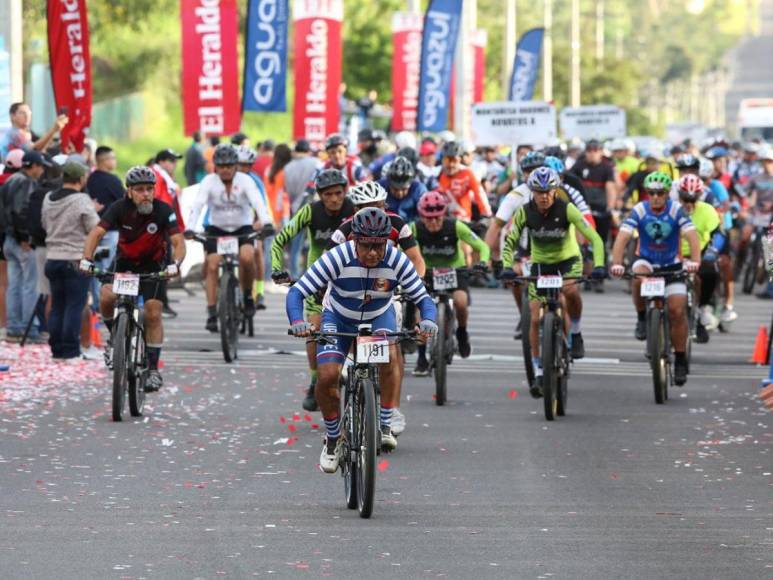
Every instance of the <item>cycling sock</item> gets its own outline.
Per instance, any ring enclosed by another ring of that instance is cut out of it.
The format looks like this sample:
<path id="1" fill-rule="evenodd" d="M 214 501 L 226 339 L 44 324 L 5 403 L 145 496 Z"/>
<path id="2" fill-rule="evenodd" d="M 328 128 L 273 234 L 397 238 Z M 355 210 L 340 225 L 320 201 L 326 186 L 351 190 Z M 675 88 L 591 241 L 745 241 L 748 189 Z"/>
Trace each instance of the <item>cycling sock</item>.
<path id="1" fill-rule="evenodd" d="M 105 326 L 109 332 L 111 337 L 112 337 L 112 331 L 114 319 L 109 319 L 103 318 L 102 320 Z"/>
<path id="2" fill-rule="evenodd" d="M 388 408 L 382 405 L 380 411 L 380 423 L 382 427 L 391 427 L 392 416 L 393 412 L 393 408 L 391 407 Z"/>
<path id="3" fill-rule="evenodd" d="M 542 366 L 541 365 L 541 361 L 540 357 L 532 357 L 532 364 L 534 369 L 535 375 L 536 376 L 542 376 L 543 372 Z"/>
<path id="4" fill-rule="evenodd" d="M 418 344 L 417 346 L 418 358 L 426 360 L 426 344 Z"/>
<path id="5" fill-rule="evenodd" d="M 252 291 L 248 289 L 243 291 L 243 299 L 245 303 L 248 301 L 253 299 Z"/>
<path id="6" fill-rule="evenodd" d="M 466 327 L 459 326 L 456 330 L 457 337 L 467 337 L 467 332 Z"/>
<path id="7" fill-rule="evenodd" d="M 213 318 L 217 316 L 217 309 L 216 305 L 210 305 L 207 307 L 208 317 Z"/>
<path id="8" fill-rule="evenodd" d="M 339 419 L 337 415 L 330 418 L 324 418 L 325 425 L 328 439 L 330 440 L 334 440 L 339 438 L 341 434 L 340 429 L 340 424 Z"/>
<path id="9" fill-rule="evenodd" d="M 576 318 L 578 319 L 570 319 L 570 334 L 577 334 L 581 333 L 581 318 Z"/>
<path id="10" fill-rule="evenodd" d="M 318 378 L 318 371 L 315 369 L 311 370 L 310 371 L 311 379 L 311 383 L 312 385 L 316 385 Z"/>
<path id="11" fill-rule="evenodd" d="M 256 295 L 263 295 L 264 293 L 265 281 L 263 280 L 257 280 L 254 286 Z"/>
<path id="12" fill-rule="evenodd" d="M 675 352 L 675 362 L 677 363 L 686 364 L 686 356 L 685 352 Z"/>
<path id="13" fill-rule="evenodd" d="M 148 365 L 151 370 L 157 370 L 160 357 L 161 347 L 163 345 L 156 345 L 146 344 L 146 353 L 147 357 Z"/>
<path id="14" fill-rule="evenodd" d="M 637 317 L 638 321 L 645 321 L 646 317 L 646 310 L 641 310 L 643 311 L 637 311 Z"/>

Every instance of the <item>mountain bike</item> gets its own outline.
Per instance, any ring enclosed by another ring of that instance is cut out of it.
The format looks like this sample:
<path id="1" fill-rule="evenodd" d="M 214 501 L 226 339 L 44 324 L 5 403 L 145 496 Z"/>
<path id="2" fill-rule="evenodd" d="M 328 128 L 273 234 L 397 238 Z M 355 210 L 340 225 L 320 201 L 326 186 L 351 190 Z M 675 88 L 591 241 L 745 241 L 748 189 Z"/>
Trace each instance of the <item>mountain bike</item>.
<path id="1" fill-rule="evenodd" d="M 341 429 L 344 439 L 341 466 L 341 472 L 344 480 L 346 504 L 349 509 L 358 509 L 360 517 L 369 518 L 372 514 L 375 495 L 376 458 L 380 453 L 380 389 L 378 364 L 389 364 L 389 338 L 395 338 L 399 341 L 415 339 L 416 331 L 403 331 L 373 334 L 371 324 L 360 324 L 357 333 L 315 332 L 310 337 L 321 343 L 332 343 L 335 337 L 354 338 L 352 363 L 343 382 Z"/>
<path id="2" fill-rule="evenodd" d="M 770 214 L 758 214 L 752 216 L 751 221 L 753 229 L 746 252 L 745 259 L 740 267 L 742 271 L 742 291 L 746 294 L 751 294 L 756 284 L 761 283 L 767 280 L 767 270 L 764 255 L 764 250 L 763 245 L 765 236 L 769 226 L 771 218 Z"/>
<path id="3" fill-rule="evenodd" d="M 128 392 L 130 416 L 137 417 L 143 414 L 145 399 L 145 382 L 148 373 L 148 369 L 142 312 L 139 294 L 141 281 L 161 281 L 168 278 L 165 272 L 143 274 L 112 272 L 107 272 L 95 269 L 94 274 L 102 283 L 112 284 L 113 293 L 117 295 L 112 336 L 113 383 L 112 394 L 112 419 L 117 422 L 122 421 Z"/>

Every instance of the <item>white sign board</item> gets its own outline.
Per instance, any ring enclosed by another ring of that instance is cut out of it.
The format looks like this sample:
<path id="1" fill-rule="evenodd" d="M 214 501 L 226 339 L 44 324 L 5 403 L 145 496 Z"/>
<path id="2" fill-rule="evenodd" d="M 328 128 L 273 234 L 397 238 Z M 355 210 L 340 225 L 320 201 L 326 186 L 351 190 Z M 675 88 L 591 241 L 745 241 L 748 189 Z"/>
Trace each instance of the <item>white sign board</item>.
<path id="1" fill-rule="evenodd" d="M 513 143 L 522 144 L 547 144 L 557 139 L 555 107 L 548 103 L 536 101 L 510 102 L 504 102 L 482 103 L 474 104 L 472 108 L 472 129 L 473 141 L 476 146 L 509 144 Z"/>
<path id="2" fill-rule="evenodd" d="M 626 118 L 625 111 L 618 107 L 610 105 L 591 105 L 593 106 L 568 107 L 561 110 L 559 117 L 561 131 L 565 139 L 579 138 L 583 140 L 617 138 L 626 136 Z"/>

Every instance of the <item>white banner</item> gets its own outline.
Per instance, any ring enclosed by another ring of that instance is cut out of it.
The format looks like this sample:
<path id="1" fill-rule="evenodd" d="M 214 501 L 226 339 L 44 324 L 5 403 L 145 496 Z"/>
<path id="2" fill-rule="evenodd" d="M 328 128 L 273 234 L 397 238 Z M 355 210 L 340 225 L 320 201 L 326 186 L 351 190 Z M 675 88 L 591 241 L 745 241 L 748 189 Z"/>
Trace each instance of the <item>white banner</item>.
<path id="1" fill-rule="evenodd" d="M 472 106 L 472 127 L 473 141 L 476 146 L 511 144 L 520 144 L 543 145 L 554 142 L 557 137 L 555 107 L 548 103 L 538 101 L 479 103 Z"/>
<path id="2" fill-rule="evenodd" d="M 593 106 L 568 107 L 561 110 L 559 117 L 561 131 L 565 139 L 578 138 L 585 140 L 617 138 L 626 136 L 626 117 L 624 109 L 611 105 L 591 105 Z"/>

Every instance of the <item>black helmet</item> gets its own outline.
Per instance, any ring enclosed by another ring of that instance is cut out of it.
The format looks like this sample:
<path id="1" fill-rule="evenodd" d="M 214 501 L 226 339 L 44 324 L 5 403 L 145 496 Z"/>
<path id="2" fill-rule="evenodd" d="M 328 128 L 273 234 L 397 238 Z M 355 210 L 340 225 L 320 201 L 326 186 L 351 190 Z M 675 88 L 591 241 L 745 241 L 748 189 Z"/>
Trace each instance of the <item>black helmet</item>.
<path id="1" fill-rule="evenodd" d="M 397 156 L 406 158 L 415 168 L 419 160 L 418 152 L 415 148 L 409 147 L 403 147 L 397 151 Z"/>
<path id="2" fill-rule="evenodd" d="M 559 158 L 561 161 L 565 161 L 566 157 L 566 150 L 559 145 L 555 146 L 545 147 L 542 152 L 546 157 L 551 156 Z"/>
<path id="3" fill-rule="evenodd" d="M 238 163 L 239 157 L 237 149 L 229 143 L 220 144 L 214 149 L 213 160 L 214 165 L 234 165 Z"/>
<path id="4" fill-rule="evenodd" d="M 684 154 L 676 163 L 677 169 L 698 169 L 700 165 L 700 160 L 696 157 L 690 154 Z"/>
<path id="5" fill-rule="evenodd" d="M 347 184 L 347 179 L 343 173 L 338 169 L 330 168 L 322 171 L 318 174 L 315 180 L 315 187 L 317 192 L 320 192 L 334 186 L 341 186 L 345 187 Z"/>
<path id="6" fill-rule="evenodd" d="M 456 141 L 449 141 L 444 144 L 441 150 L 441 156 L 445 158 L 446 157 L 461 157 L 464 153 L 463 149 L 462 144 Z"/>
<path id="7" fill-rule="evenodd" d="M 339 133 L 333 133 L 327 137 L 325 144 L 325 150 L 343 145 L 344 147 L 348 148 L 348 140 L 344 136 Z"/>
<path id="8" fill-rule="evenodd" d="M 536 151 L 531 151 L 522 158 L 520 162 L 520 168 L 525 171 L 527 171 L 535 169 L 545 165 L 545 156 L 543 153 Z"/>
<path id="9" fill-rule="evenodd" d="M 357 212 L 354 216 L 352 222 L 352 231 L 356 239 L 368 239 L 376 241 L 386 241 L 389 237 L 392 231 L 392 225 L 390 219 L 384 210 L 376 208 L 366 208 Z"/>
<path id="10" fill-rule="evenodd" d="M 398 155 L 390 164 L 387 174 L 390 184 L 396 186 L 407 186 L 415 177 L 416 171 L 412 163 L 406 158 Z"/>
<path id="11" fill-rule="evenodd" d="M 369 128 L 363 128 L 358 133 L 358 142 L 362 143 L 366 141 L 374 140 L 374 131 Z"/>
<path id="12" fill-rule="evenodd" d="M 125 177 L 125 185 L 129 187 L 142 184 L 146 184 L 155 185 L 156 181 L 156 175 L 148 166 L 133 166 L 127 173 Z"/>

